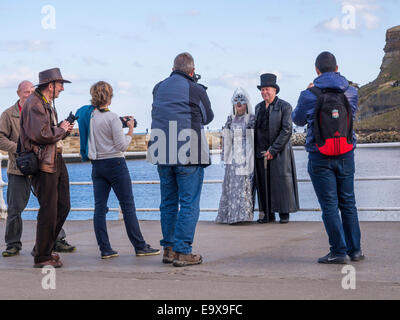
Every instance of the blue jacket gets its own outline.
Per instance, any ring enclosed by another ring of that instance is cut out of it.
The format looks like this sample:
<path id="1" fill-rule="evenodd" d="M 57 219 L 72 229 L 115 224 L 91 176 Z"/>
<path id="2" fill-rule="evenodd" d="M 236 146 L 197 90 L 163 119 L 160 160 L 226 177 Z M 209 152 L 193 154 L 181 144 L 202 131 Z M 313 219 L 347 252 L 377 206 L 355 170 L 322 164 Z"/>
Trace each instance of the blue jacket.
<path id="1" fill-rule="evenodd" d="M 87 161 L 89 160 L 88 155 L 88 142 L 90 131 L 90 121 L 92 113 L 94 109 L 94 107 L 90 105 L 86 105 L 88 106 L 84 106 L 77 110 L 76 115 L 77 116 L 79 117 L 77 121 L 78 121 L 79 130 L 80 138 L 80 152 L 82 160 L 83 161 Z"/>
<path id="2" fill-rule="evenodd" d="M 207 88 L 195 82 L 193 78 L 180 71 L 174 71 L 169 77 L 155 86 L 153 94 L 151 136 L 148 147 L 147 160 L 154 164 L 163 165 L 205 165 L 210 165 L 209 146 L 204 131 L 204 126 L 210 123 L 214 117 L 210 101 L 206 92 Z"/>
<path id="3" fill-rule="evenodd" d="M 297 106 L 292 113 L 292 120 L 296 125 L 301 126 L 307 125 L 306 150 L 311 153 L 316 153 L 320 154 L 315 144 L 315 139 L 313 131 L 313 118 L 317 101 L 317 97 L 309 89 L 301 92 L 297 105 Z M 358 108 L 358 92 L 356 88 L 349 85 L 348 80 L 339 73 L 333 72 L 328 72 L 322 74 L 314 80 L 314 85 L 322 89 L 326 88 L 341 89 L 345 94 L 351 106 L 353 115 L 353 122 Z M 354 131 L 353 134 L 354 147 L 356 147 L 356 137 Z"/>

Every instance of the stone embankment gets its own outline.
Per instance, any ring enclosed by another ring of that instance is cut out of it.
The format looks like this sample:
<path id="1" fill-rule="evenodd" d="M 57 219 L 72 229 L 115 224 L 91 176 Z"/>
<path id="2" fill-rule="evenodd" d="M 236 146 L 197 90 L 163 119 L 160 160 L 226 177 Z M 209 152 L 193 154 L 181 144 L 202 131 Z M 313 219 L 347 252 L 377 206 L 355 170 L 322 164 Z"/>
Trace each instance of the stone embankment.
<path id="1" fill-rule="evenodd" d="M 400 133 L 396 131 L 389 131 L 371 132 L 366 131 L 362 132 L 357 132 L 356 135 L 357 139 L 357 143 L 361 144 L 374 143 L 383 143 L 396 142 L 400 142 Z M 291 140 L 293 146 L 305 146 L 306 133 L 293 133 Z"/>

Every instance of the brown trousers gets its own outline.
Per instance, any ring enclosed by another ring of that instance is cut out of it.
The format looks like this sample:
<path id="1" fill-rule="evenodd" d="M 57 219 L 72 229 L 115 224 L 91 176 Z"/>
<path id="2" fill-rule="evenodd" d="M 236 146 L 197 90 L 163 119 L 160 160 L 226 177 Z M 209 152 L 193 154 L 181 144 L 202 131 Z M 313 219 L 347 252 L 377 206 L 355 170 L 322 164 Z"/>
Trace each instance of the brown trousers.
<path id="1" fill-rule="evenodd" d="M 40 206 L 37 218 L 37 229 L 36 236 L 35 255 L 34 259 L 35 263 L 43 262 L 51 259 L 51 255 L 57 237 L 61 230 L 70 210 L 70 200 L 69 179 L 68 172 L 61 154 L 57 153 L 56 165 L 57 171 L 51 174 L 40 171 L 32 180 L 33 187 Z"/>

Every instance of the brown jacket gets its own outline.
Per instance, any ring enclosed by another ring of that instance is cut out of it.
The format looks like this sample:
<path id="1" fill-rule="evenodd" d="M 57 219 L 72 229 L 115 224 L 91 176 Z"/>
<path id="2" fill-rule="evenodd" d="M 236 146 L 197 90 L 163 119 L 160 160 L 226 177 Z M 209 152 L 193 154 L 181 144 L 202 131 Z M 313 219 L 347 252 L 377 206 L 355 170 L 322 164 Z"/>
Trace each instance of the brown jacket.
<path id="1" fill-rule="evenodd" d="M 57 120 L 57 115 L 52 107 L 50 103 L 46 103 L 36 91 L 30 95 L 24 105 L 21 116 L 21 132 L 20 132 L 22 144 L 25 151 L 34 151 L 38 157 L 40 170 L 47 173 L 55 173 L 57 169 L 56 166 L 56 154 L 57 148 L 56 143 L 66 137 L 66 132 L 51 120 L 53 112 Z"/>
<path id="2" fill-rule="evenodd" d="M 22 175 L 16 165 L 15 156 L 17 148 L 17 144 L 20 133 L 20 117 L 18 105 L 19 100 L 17 103 L 6 110 L 2 114 L 0 120 L 0 150 L 7 151 L 9 157 L 8 164 L 7 173 L 17 175 Z"/>

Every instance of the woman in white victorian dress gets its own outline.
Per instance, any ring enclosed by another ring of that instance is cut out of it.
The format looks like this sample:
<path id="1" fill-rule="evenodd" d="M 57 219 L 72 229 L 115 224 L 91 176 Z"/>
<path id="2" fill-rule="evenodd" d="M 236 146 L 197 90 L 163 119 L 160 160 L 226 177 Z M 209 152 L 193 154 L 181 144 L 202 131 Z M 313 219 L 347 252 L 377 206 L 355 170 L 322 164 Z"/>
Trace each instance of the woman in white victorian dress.
<path id="1" fill-rule="evenodd" d="M 225 173 L 218 213 L 216 222 L 221 223 L 233 224 L 243 222 L 253 221 L 254 211 L 254 194 L 255 190 L 254 179 L 254 135 L 255 119 L 247 92 L 241 88 L 236 89 L 232 98 L 232 104 L 231 113 L 228 117 L 227 121 L 223 128 L 223 148 L 221 157 L 225 165 Z"/>

